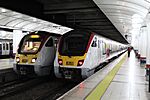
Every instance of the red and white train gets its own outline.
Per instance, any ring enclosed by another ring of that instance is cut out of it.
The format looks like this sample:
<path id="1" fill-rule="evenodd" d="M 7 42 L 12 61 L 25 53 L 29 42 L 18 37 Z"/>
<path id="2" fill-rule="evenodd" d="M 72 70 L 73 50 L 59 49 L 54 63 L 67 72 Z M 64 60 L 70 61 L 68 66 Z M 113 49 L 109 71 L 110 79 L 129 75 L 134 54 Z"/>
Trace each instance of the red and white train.
<path id="1" fill-rule="evenodd" d="M 93 74 L 94 73 L 96 68 L 100 66 L 99 65 L 114 56 L 114 54 L 122 51 L 126 48 L 126 45 L 119 43 L 109 39 L 103 37 L 99 35 L 88 31 L 77 30 L 73 30 L 63 35 L 60 40 L 58 46 L 58 50 L 57 50 L 55 59 L 54 64 L 54 71 L 57 78 L 70 78 L 68 79 L 77 78 L 86 78 Z"/>

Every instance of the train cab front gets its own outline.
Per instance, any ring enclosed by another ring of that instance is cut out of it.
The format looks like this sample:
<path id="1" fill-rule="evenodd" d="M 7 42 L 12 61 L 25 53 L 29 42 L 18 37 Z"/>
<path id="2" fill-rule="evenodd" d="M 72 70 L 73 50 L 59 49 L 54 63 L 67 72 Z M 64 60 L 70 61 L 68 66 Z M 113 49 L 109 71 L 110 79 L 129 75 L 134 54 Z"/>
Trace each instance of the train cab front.
<path id="1" fill-rule="evenodd" d="M 37 57 L 36 55 L 31 55 L 17 54 L 16 59 L 15 57 L 14 67 L 13 67 L 15 71 L 16 72 L 21 75 L 24 75 L 35 74 L 34 69 L 35 64 Z"/>
<path id="2" fill-rule="evenodd" d="M 15 72 L 18 74 L 23 75 L 28 75 L 35 74 L 34 69 L 34 67 L 37 63 L 37 59 L 39 50 L 41 46 L 41 40 L 42 42 L 40 35 L 30 34 L 29 34 L 25 36 L 21 41 L 19 45 L 19 46 L 15 59 L 14 63 L 14 67 L 13 67 Z"/>
<path id="3" fill-rule="evenodd" d="M 55 62 L 56 64 L 55 69 L 56 77 L 62 77 L 68 79 L 70 79 L 79 78 L 79 79 L 87 77 L 87 74 L 85 70 L 87 70 L 86 64 L 88 63 L 86 61 L 87 51 L 89 47 L 90 42 L 89 41 L 91 35 L 87 33 L 80 31 L 71 31 L 63 36 L 60 41 L 58 50 L 57 55 L 56 61 Z"/>
<path id="4" fill-rule="evenodd" d="M 59 55 L 58 64 L 59 62 L 59 71 L 61 74 L 63 78 L 68 79 L 82 79 L 83 77 L 82 72 L 84 64 L 84 61 L 86 54 L 83 56 L 73 56 L 67 57 L 69 56 L 63 56 Z"/>

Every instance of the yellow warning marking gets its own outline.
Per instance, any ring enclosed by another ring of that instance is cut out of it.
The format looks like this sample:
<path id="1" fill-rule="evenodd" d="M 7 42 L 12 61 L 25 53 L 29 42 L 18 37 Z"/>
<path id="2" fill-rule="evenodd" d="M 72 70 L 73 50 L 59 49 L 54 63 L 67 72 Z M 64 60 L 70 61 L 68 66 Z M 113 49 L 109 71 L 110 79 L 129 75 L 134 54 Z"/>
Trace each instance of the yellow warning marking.
<path id="1" fill-rule="evenodd" d="M 105 77 L 100 83 L 101 84 L 98 84 L 96 88 L 87 96 L 86 100 L 100 100 L 103 95 L 110 84 L 113 79 L 120 68 L 121 66 L 124 62 L 127 56 L 127 55 L 123 57 L 117 65 L 115 65 L 115 66 Z"/>

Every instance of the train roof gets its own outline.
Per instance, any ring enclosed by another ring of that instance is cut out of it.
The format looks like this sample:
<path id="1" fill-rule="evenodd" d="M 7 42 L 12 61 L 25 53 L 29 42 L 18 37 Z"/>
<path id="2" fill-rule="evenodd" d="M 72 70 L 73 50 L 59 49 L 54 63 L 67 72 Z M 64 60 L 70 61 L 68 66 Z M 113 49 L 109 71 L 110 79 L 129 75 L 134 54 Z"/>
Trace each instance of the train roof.
<path id="1" fill-rule="evenodd" d="M 33 32 L 28 33 L 31 34 L 36 34 L 43 35 L 47 35 L 51 36 L 60 37 L 62 35 L 55 33 L 43 31 L 35 31 Z"/>
<path id="2" fill-rule="evenodd" d="M 12 39 L 0 39 L 0 42 L 4 41 L 11 42 L 14 40 Z"/>
<path id="3" fill-rule="evenodd" d="M 98 34 L 90 30 L 80 29 L 74 29 L 76 30 L 72 30 L 64 34 L 64 35 L 67 34 L 72 33 L 70 32 L 74 33 L 75 31 L 78 32 L 88 32 L 85 34 L 89 33 L 90 34 L 94 33 L 94 34 L 99 36 L 103 38 L 112 42 L 112 41 L 116 43 L 121 45 L 125 45 L 126 44 L 119 43 L 119 42 L 108 38 Z"/>

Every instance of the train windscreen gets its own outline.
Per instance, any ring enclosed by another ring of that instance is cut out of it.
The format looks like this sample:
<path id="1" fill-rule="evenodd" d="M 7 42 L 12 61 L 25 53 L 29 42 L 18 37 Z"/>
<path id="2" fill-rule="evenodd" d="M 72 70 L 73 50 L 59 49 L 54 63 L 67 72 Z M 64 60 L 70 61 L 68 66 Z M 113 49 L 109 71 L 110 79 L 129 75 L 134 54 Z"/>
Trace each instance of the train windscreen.
<path id="1" fill-rule="evenodd" d="M 89 33 L 81 32 L 75 32 L 73 31 L 61 38 L 61 40 L 59 48 L 59 52 L 61 55 L 70 56 L 83 56 L 85 53 L 88 42 L 90 35 Z"/>
<path id="2" fill-rule="evenodd" d="M 29 35 L 25 37 L 23 41 L 23 44 L 21 45 L 20 52 L 23 53 L 36 53 L 40 47 L 42 39 L 41 38 L 39 35 Z"/>

